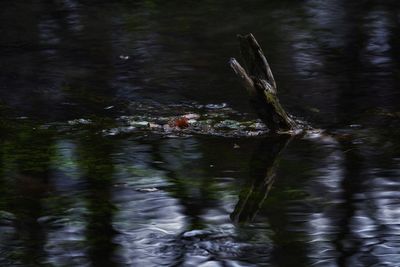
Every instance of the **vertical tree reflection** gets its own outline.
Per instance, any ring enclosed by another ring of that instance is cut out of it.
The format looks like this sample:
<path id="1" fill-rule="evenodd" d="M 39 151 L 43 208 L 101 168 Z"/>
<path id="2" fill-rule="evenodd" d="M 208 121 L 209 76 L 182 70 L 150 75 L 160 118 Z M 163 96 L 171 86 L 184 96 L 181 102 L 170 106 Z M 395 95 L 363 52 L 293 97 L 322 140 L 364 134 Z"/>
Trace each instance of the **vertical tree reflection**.
<path id="1" fill-rule="evenodd" d="M 357 216 L 361 216 L 362 210 L 357 203 L 357 195 L 363 194 L 366 190 L 364 185 L 367 179 L 363 162 L 365 160 L 359 149 L 354 147 L 353 143 L 343 140 L 342 145 L 344 153 L 344 178 L 341 185 L 343 189 L 343 201 L 342 208 L 343 212 L 335 215 L 338 216 L 337 222 L 339 226 L 335 242 L 336 248 L 340 255 L 337 259 L 338 266 L 346 266 L 363 263 L 368 265 L 372 262 L 376 262 L 377 260 L 374 255 L 370 255 L 365 263 L 362 259 L 356 260 L 352 257 L 362 250 L 363 240 L 358 237 L 357 233 L 360 229 L 352 223 Z"/>
<path id="2" fill-rule="evenodd" d="M 303 266 L 307 262 L 306 249 L 307 245 L 304 243 L 303 238 L 297 233 L 290 230 L 289 226 L 293 219 L 287 210 L 289 204 L 289 200 L 271 192 L 271 197 L 274 198 L 278 197 L 279 201 L 265 202 L 269 194 L 276 177 L 281 155 L 294 137 L 287 135 L 265 138 L 254 152 L 250 164 L 249 171 L 250 177 L 239 196 L 239 200 L 231 214 L 231 220 L 240 226 L 255 222 L 257 213 L 262 213 L 259 218 L 265 218 L 268 222 L 269 226 L 273 233 L 271 237 L 273 244 L 273 248 L 271 252 L 271 260 L 275 262 L 280 266 L 290 266 L 295 263 L 299 266 Z M 280 188 L 276 190 L 282 192 Z M 292 256 L 287 257 L 288 253 Z"/>
<path id="3" fill-rule="evenodd" d="M 253 154 L 253 157 L 250 163 L 250 176 L 245 187 L 239 197 L 239 201 L 236 205 L 234 210 L 231 215 L 231 219 L 236 223 L 244 223 L 251 222 L 258 212 L 269 192 L 276 177 L 276 172 L 279 162 L 279 156 L 284 150 L 292 138 L 288 135 L 283 135 L 275 137 L 264 139 Z"/>
<path id="4" fill-rule="evenodd" d="M 167 145 L 160 148 L 159 146 L 153 146 L 153 156 L 155 161 L 161 161 L 168 162 L 168 166 L 161 169 L 166 172 L 166 177 L 174 186 L 168 189 L 172 196 L 179 199 L 184 209 L 183 213 L 188 217 L 190 230 L 195 229 L 200 229 L 204 228 L 203 221 L 201 217 L 207 209 L 212 207 L 215 204 L 213 195 L 212 186 L 213 180 L 207 175 L 202 174 L 205 167 L 200 159 L 204 159 L 203 158 L 197 148 L 198 144 L 189 139 L 183 140 L 172 139 Z M 161 166 L 154 166 L 160 168 Z"/>
<path id="5" fill-rule="evenodd" d="M 172 139 L 162 143 L 153 143 L 152 150 L 152 154 L 154 162 L 167 162 L 165 166 L 154 165 L 154 168 L 159 169 L 165 172 L 165 178 L 171 185 L 164 189 L 173 197 L 178 200 L 183 215 L 187 224 L 182 231 L 187 232 L 194 230 L 201 232 L 209 227 L 207 224 L 207 212 L 213 209 L 218 209 L 220 204 L 217 189 L 215 185 L 215 180 L 207 171 L 210 167 L 205 149 L 201 145 L 209 145 L 208 143 L 202 144 L 200 140 L 192 138 L 190 139 Z M 175 247 L 172 266 L 179 266 L 187 264 L 188 260 L 193 252 L 193 242 L 190 238 L 186 240 L 180 233 L 173 241 Z"/>
<path id="6" fill-rule="evenodd" d="M 114 257 L 114 252 L 117 247 L 113 242 L 113 238 L 116 233 L 112 225 L 113 215 L 116 207 L 111 203 L 112 193 L 112 185 L 114 169 L 112 158 L 112 153 L 114 149 L 114 144 L 115 140 L 106 139 L 99 135 L 92 133 L 81 138 L 78 148 L 79 161 L 84 174 L 84 178 L 87 183 L 87 200 L 88 212 L 87 219 L 86 240 L 88 244 L 88 254 L 93 266 L 118 266 Z"/>
<path id="7" fill-rule="evenodd" d="M 13 222 L 13 226 L 15 230 L 15 235 L 12 239 L 16 242 L 16 246 L 13 251 L 8 256 L 10 260 L 15 259 L 24 266 L 36 266 L 46 261 L 46 253 L 44 248 L 46 243 L 46 233 L 45 226 L 41 221 L 42 217 L 47 215 L 45 200 L 50 196 L 50 192 L 52 188 L 50 179 L 51 161 L 54 155 L 53 136 L 51 131 L 38 129 L 30 126 L 20 126 L 3 142 L 2 169 L 4 173 L 3 180 L 2 190 L 5 190 L 10 193 L 1 196 L 0 202 L 5 202 L 5 210 L 14 216 Z"/>

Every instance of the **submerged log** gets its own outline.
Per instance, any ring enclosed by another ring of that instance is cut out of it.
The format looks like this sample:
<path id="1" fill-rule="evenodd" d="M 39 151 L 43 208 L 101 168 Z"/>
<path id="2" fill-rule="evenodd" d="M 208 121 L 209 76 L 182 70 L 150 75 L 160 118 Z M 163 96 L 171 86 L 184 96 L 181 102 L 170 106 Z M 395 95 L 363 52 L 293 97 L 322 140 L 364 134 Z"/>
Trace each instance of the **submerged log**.
<path id="1" fill-rule="evenodd" d="M 260 46 L 252 34 L 244 35 L 237 35 L 240 43 L 241 53 L 245 63 L 245 69 L 240 65 L 236 59 L 232 58 L 229 63 L 232 68 L 241 80 L 249 95 L 251 105 L 252 105 L 260 119 L 265 123 L 272 132 L 287 131 L 293 130 L 297 128 L 296 122 L 286 112 L 281 105 L 278 98 L 276 84 L 272 72 Z"/>

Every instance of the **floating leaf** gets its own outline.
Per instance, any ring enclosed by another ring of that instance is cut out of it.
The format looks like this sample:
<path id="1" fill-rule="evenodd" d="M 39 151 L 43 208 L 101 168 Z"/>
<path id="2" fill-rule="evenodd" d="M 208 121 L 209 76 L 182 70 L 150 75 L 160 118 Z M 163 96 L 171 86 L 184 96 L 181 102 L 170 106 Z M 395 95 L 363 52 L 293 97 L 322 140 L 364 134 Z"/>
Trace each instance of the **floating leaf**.
<path id="1" fill-rule="evenodd" d="M 177 127 L 183 129 L 181 128 L 185 128 L 189 127 L 189 120 L 185 117 L 178 117 L 180 118 L 173 119 L 170 123 L 171 126 Z"/>

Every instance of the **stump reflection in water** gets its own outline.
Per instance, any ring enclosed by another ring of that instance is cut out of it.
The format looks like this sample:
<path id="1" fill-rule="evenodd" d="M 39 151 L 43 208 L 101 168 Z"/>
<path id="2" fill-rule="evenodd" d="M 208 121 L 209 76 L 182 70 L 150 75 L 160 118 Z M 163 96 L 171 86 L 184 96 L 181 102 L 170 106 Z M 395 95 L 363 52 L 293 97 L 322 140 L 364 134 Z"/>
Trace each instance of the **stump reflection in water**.
<path id="1" fill-rule="evenodd" d="M 250 178 L 244 190 L 240 193 L 239 200 L 230 216 L 232 221 L 239 224 L 251 222 L 255 217 L 267 196 L 274 182 L 277 168 L 279 164 L 281 154 L 293 138 L 291 135 L 278 135 L 277 136 L 269 137 L 263 140 L 255 151 L 250 163 L 250 171 L 249 176 Z"/>

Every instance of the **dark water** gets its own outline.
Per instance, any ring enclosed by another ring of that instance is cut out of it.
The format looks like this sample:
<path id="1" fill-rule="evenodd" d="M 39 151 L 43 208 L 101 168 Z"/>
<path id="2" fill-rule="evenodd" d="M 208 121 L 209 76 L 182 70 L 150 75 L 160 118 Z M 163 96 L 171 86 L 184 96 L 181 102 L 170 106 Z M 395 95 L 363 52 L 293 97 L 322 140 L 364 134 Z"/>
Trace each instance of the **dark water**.
<path id="1" fill-rule="evenodd" d="M 2 0 L 0 7 L 0 266 L 400 266 L 400 4 L 396 1 L 151 1 L 120 1 L 94 3 L 81 0 L 17 1 Z M 140 130 L 139 124 L 158 117 L 168 118 L 192 112 L 199 113 L 211 122 L 221 117 L 235 129 L 235 120 L 253 120 L 244 91 L 227 65 L 230 56 L 240 57 L 235 34 L 253 32 L 265 51 L 276 78 L 282 103 L 291 113 L 317 127 L 329 130 L 327 134 L 312 133 L 299 137 L 249 137 L 244 134 L 224 134 L 224 129 L 217 133 L 161 134 L 156 131 Z M 136 125 L 128 125 L 134 118 Z"/>

